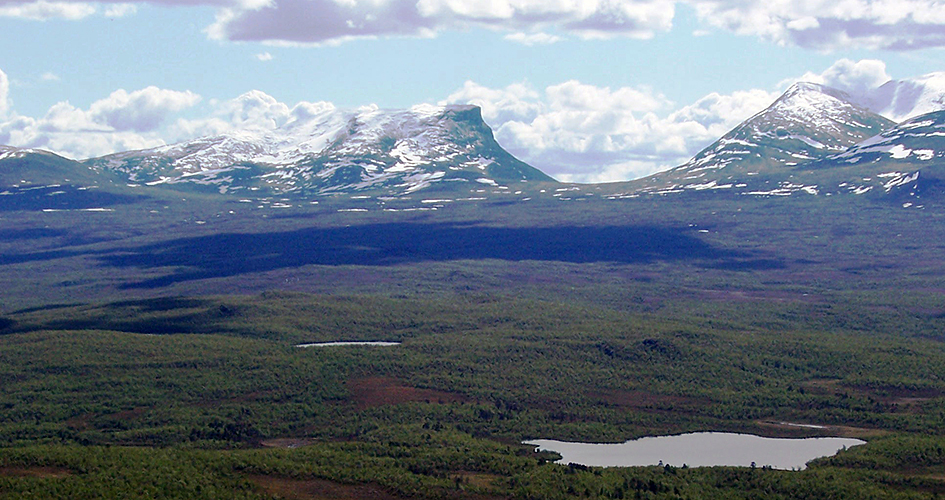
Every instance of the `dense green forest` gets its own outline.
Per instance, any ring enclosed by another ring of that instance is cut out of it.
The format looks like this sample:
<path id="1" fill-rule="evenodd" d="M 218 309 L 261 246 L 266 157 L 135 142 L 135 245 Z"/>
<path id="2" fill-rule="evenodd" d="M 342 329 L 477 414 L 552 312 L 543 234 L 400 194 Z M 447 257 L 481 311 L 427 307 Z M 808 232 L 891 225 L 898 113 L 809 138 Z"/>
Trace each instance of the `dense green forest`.
<path id="1" fill-rule="evenodd" d="M 456 204 L 436 213 L 337 212 L 362 201 L 290 209 L 266 217 L 235 202 L 146 200 L 101 213 L 23 213 L 0 231 L 0 287 L 0 498 L 721 498 L 933 498 L 945 494 L 945 312 L 942 213 L 933 207 L 917 212 L 866 200 L 836 205 L 819 200 L 706 199 Z M 520 444 L 528 438 L 619 442 L 638 437 L 708 430 L 745 432 L 777 437 L 846 436 L 868 441 L 797 471 L 725 467 L 594 468 L 556 463 L 557 456 Z M 399 345 L 298 348 L 298 344 L 334 341 L 391 341 Z"/>
<path id="2" fill-rule="evenodd" d="M 270 292 L 259 296 L 151 299 L 98 305 L 49 307 L 6 314 L 0 342 L 2 477 L 0 490 L 14 497 L 110 498 L 144 496 L 160 498 L 265 497 L 267 488 L 305 489 L 306 481 L 329 480 L 347 485 L 370 484 L 393 496 L 548 498 L 578 496 L 609 498 L 741 498 L 764 497 L 873 498 L 943 493 L 945 406 L 945 350 L 940 340 L 940 319 L 913 315 L 909 332 L 884 333 L 862 327 L 902 322 L 898 313 L 794 303 L 750 304 L 718 305 L 712 318 L 624 312 L 527 300 L 501 300 L 478 294 L 443 301 Z M 550 464 L 551 457 L 517 444 L 524 439 L 552 436 L 559 439 L 619 441 L 633 437 L 707 429 L 743 431 L 771 435 L 839 434 L 869 439 L 869 444 L 821 461 L 806 471 L 652 468 L 601 470 Z M 396 346 L 294 347 L 300 343 L 338 340 L 383 340 L 403 342 Z M 828 426 L 821 431 L 787 426 L 783 422 L 812 423 Z"/>

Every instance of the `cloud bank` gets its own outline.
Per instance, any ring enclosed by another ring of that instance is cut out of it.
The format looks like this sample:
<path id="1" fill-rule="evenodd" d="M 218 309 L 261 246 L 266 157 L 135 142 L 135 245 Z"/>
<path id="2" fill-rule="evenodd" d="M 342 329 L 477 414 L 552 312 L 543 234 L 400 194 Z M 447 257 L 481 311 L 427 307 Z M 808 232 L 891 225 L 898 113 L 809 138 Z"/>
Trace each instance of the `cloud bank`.
<path id="1" fill-rule="evenodd" d="M 119 89 L 106 98 L 93 102 L 88 109 L 80 109 L 67 102 L 60 102 L 52 106 L 42 118 L 22 116 L 0 105 L 0 144 L 19 147 L 45 149 L 73 158 L 79 159 L 101 155 L 117 151 L 154 147 L 165 143 L 163 125 L 173 115 L 196 104 L 201 96 L 188 91 L 182 92 L 148 87 L 131 92 Z M 0 71 L 0 102 L 9 103 L 9 98 L 4 98 L 6 77 Z"/>
<path id="2" fill-rule="evenodd" d="M 662 95 L 647 87 L 610 89 L 571 81 L 537 90 L 523 84 L 516 84 L 500 89 L 489 88 L 470 81 L 440 104 L 462 103 L 480 105 L 485 120 L 493 127 L 497 140 L 513 154 L 560 180 L 578 182 L 599 182 L 627 180 L 679 165 L 742 121 L 771 103 L 779 93 L 755 90 L 723 95 L 713 93 L 691 104 L 677 108 Z"/>
<path id="3" fill-rule="evenodd" d="M 937 0 L 806 0 L 802 2 L 783 0 L 748 2 L 740 0 L 691 0 L 690 4 L 695 7 L 700 20 L 707 25 L 739 34 L 756 36 L 782 45 L 793 45 L 821 50 L 830 50 L 853 47 L 875 49 L 906 50 L 945 46 L 945 2 Z"/>
<path id="4" fill-rule="evenodd" d="M 267 42 L 275 44 L 302 45 L 338 44 L 349 40 L 397 36 L 432 37 L 443 31 L 482 28 L 503 32 L 510 41 L 533 45 L 552 43 L 565 37 L 592 38 L 630 37 L 646 39 L 672 29 L 677 10 L 682 6 L 695 10 L 700 25 L 697 31 L 721 30 L 782 44 L 827 51 L 849 48 L 908 50 L 945 46 L 945 2 L 938 0 L 811 0 L 800 1 L 776 0 L 762 2 L 739 0 L 499 0 L 472 2 L 465 0 L 147 0 L 151 4 L 177 7 L 209 4 L 217 8 L 216 20 L 205 29 L 210 38 L 218 40 Z M 135 13 L 134 2 L 47 1 L 0 0 L 0 16 L 40 20 L 56 18 L 77 20 L 99 13 L 112 18 Z"/>
<path id="5" fill-rule="evenodd" d="M 79 1 L 50 1 L 44 0 L 32 1 L 0 0 L 0 17 L 7 17 L 38 21 L 44 21 L 52 19 L 60 19 L 76 21 L 98 14 L 112 18 L 118 18 L 134 14 L 138 8 L 132 3 L 111 3 L 105 6 L 93 2 Z"/>
<path id="6" fill-rule="evenodd" d="M 486 2 L 472 2 L 465 0 L 270 0 L 262 5 L 235 5 L 220 10 L 216 22 L 207 30 L 211 38 L 241 41 L 261 41 L 306 44 L 337 43 L 352 39 L 391 36 L 431 37 L 441 31 L 474 27 L 512 32 L 512 40 L 524 43 L 548 43 L 555 40 L 557 36 L 541 33 L 547 29 L 557 29 L 582 38 L 621 36 L 648 38 L 670 29 L 675 12 L 675 3 L 667 0 L 639 0 L 627 1 L 605 0 L 493 0 Z"/>

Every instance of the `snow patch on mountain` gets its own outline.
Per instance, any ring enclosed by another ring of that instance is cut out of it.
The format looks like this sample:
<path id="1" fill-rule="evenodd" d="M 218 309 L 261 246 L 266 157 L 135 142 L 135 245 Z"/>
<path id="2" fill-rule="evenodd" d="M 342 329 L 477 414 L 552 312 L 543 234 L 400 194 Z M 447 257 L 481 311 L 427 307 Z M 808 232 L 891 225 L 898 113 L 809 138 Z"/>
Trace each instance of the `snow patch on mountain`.
<path id="1" fill-rule="evenodd" d="M 834 160 L 855 163 L 874 161 L 884 156 L 894 160 L 903 160 L 912 159 L 923 162 L 945 157 L 945 150 L 942 137 L 945 137 L 945 111 L 938 111 L 913 118 L 857 144 L 845 151 L 829 157 Z"/>
<path id="2" fill-rule="evenodd" d="M 514 158 L 496 143 L 491 130 L 483 121 L 479 107 L 464 105 L 436 106 L 422 105 L 403 110 L 383 110 L 373 106 L 350 110 L 323 107 L 270 129 L 249 129 L 153 149 L 116 154 L 88 161 L 93 167 L 121 174 L 133 182 L 153 184 L 221 184 L 229 191 L 263 189 L 277 193 L 302 192 L 316 194 L 330 194 L 377 189 L 390 189 L 408 193 L 427 188 L 436 183 L 451 181 L 471 182 L 486 175 L 497 182 L 552 181 L 548 176 Z"/>
<path id="3" fill-rule="evenodd" d="M 849 95 L 839 90 L 815 83 L 796 83 L 767 108 L 744 122 L 681 166 L 642 180 L 644 192 L 684 191 L 709 186 L 733 186 L 735 190 L 758 195 L 781 196 L 800 191 L 811 193 L 817 191 L 816 186 L 787 184 L 775 188 L 767 184 L 771 176 L 781 176 L 796 166 L 842 152 L 858 142 L 870 137 L 893 125 L 890 121 L 854 103 Z"/>

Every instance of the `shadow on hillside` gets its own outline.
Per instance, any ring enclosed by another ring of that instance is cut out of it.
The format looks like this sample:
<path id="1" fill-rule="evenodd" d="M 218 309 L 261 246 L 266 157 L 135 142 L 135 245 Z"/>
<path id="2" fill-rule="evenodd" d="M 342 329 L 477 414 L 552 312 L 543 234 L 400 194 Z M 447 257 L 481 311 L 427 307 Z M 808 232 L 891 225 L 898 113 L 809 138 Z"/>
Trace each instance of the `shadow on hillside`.
<path id="1" fill-rule="evenodd" d="M 499 228 L 416 223 L 412 224 L 383 224 L 338 228 L 309 228 L 295 231 L 252 234 L 222 234 L 179 239 L 146 246 L 122 249 L 99 257 L 105 265 L 123 268 L 181 268 L 177 272 L 163 277 L 125 285 L 130 288 L 155 288 L 190 280 L 224 277 L 311 265 L 338 266 L 347 265 L 370 266 L 389 266 L 416 262 L 495 259 L 513 261 L 533 260 L 578 263 L 602 262 L 631 263 L 687 260 L 708 267 L 748 270 L 784 267 L 780 261 L 759 258 L 747 253 L 716 248 L 688 234 L 689 230 L 648 227 L 597 227 Z"/>
<path id="2" fill-rule="evenodd" d="M 0 212 L 17 211 L 68 210 L 77 210 L 108 207 L 136 203 L 146 198 L 145 196 L 120 194 L 96 189 L 85 189 L 72 186 L 56 186 L 29 187 L 25 188 L 0 187 L 3 194 L 0 198 Z"/>

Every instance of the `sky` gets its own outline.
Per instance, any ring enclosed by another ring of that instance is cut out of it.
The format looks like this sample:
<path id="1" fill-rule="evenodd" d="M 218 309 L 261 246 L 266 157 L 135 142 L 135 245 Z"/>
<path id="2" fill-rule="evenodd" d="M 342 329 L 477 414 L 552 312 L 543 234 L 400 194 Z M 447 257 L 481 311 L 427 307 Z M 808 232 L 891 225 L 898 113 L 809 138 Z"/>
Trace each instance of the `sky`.
<path id="1" fill-rule="evenodd" d="M 145 2 L 97 2 L 62 0 L 0 0 L 0 144 L 44 149 L 77 159 L 168 144 L 242 128 L 274 129 L 312 106 L 406 108 L 420 104 L 478 104 L 502 147 L 561 181 L 598 182 L 633 179 L 679 165 L 742 121 L 766 107 L 795 81 L 813 81 L 856 93 L 895 79 L 904 79 L 945 70 L 945 0 L 478 0 L 153 0 Z"/>

